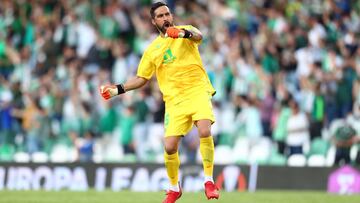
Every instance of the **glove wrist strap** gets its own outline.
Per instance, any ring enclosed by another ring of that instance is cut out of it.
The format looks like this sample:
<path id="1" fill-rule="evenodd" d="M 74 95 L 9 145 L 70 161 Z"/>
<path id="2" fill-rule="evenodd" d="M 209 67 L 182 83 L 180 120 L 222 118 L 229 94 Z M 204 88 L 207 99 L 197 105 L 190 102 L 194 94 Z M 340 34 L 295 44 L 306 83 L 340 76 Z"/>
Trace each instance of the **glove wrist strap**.
<path id="1" fill-rule="evenodd" d="M 122 94 L 125 93 L 125 89 L 123 84 L 118 84 L 116 85 L 118 92 L 118 94 Z"/>
<path id="2" fill-rule="evenodd" d="M 185 29 L 183 29 L 185 33 L 183 38 L 191 38 L 193 36 L 192 32 L 189 31 Z"/>

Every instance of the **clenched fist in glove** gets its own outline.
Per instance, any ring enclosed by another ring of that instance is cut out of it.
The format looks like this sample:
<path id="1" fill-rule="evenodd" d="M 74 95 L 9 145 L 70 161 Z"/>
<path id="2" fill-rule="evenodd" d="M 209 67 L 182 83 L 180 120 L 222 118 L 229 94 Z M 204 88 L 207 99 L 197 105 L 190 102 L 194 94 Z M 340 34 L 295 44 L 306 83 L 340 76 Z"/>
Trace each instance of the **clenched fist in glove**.
<path id="1" fill-rule="evenodd" d="M 191 32 L 185 29 L 181 29 L 174 27 L 170 27 L 168 28 L 167 28 L 165 36 L 167 37 L 176 38 L 191 38 L 192 34 Z"/>
<path id="2" fill-rule="evenodd" d="M 125 92 L 125 90 L 123 84 L 119 84 L 117 85 L 102 85 L 100 88 L 100 93 L 102 97 L 106 100 L 110 99 L 111 98 L 120 94 L 126 93 Z"/>

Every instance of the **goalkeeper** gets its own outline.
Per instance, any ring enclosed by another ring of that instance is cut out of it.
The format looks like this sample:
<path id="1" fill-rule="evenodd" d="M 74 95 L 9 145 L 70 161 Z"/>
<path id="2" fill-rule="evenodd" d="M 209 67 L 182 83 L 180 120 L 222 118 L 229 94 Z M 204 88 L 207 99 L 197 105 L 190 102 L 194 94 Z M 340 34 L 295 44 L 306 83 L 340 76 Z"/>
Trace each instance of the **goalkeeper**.
<path id="1" fill-rule="evenodd" d="M 219 198 L 219 191 L 213 180 L 214 146 L 213 139 L 211 135 L 211 125 L 215 121 L 212 109 L 211 98 L 215 91 L 211 85 L 202 63 L 198 48 L 202 38 L 201 31 L 190 25 L 178 26 L 174 26 L 173 21 L 173 17 L 167 5 L 161 2 L 157 2 L 152 5 L 150 11 L 152 24 L 157 28 L 160 34 L 148 47 L 142 57 L 138 67 L 137 76 L 128 80 L 124 84 L 108 85 L 104 85 L 100 87 L 101 94 L 106 100 L 117 95 L 142 87 L 156 73 L 157 80 L 165 103 L 165 115 L 164 119 L 165 133 L 164 146 L 165 150 L 164 155 L 167 174 L 170 182 L 170 186 L 164 203 L 171 203 L 176 201 L 182 194 L 178 181 L 180 163 L 178 149 L 181 138 L 189 132 L 194 123 L 198 129 L 200 140 L 200 150 L 202 158 L 205 179 L 204 183 L 205 187 L 205 194 L 208 199 Z"/>

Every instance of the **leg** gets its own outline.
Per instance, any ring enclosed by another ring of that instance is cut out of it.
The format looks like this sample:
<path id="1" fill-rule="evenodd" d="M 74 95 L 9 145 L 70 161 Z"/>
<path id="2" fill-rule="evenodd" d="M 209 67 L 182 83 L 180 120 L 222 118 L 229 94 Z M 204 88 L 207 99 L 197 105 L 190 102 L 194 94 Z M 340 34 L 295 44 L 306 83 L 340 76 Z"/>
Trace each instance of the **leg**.
<path id="1" fill-rule="evenodd" d="M 182 137 L 180 136 L 167 136 L 169 137 L 165 137 L 165 141 L 164 145 L 165 149 L 165 152 L 170 155 L 177 153 L 178 151 L 179 144 Z"/>
<path id="2" fill-rule="evenodd" d="M 290 146 L 290 155 L 288 156 L 295 154 L 303 154 L 302 150 L 302 146 Z"/>
<path id="3" fill-rule="evenodd" d="M 178 151 L 180 141 L 183 135 L 187 134 L 192 126 L 192 122 L 188 114 L 188 106 L 179 105 L 172 108 L 173 107 L 166 106 L 165 118 L 164 119 L 165 134 L 164 145 L 165 151 L 164 155 L 165 161 L 165 165 L 170 183 L 170 186 L 165 199 L 162 203 L 173 203 L 182 196 L 182 192 L 180 186 L 178 182 L 178 176 L 179 172 L 180 162 Z"/>
<path id="4" fill-rule="evenodd" d="M 197 127 L 199 132 L 200 142 L 200 152 L 202 156 L 203 166 L 205 178 L 205 193 L 208 199 L 218 199 L 219 197 L 219 191 L 213 180 L 214 155 L 214 144 L 213 139 L 211 135 L 211 127 L 212 121 L 210 120 L 205 119 L 203 120 L 199 120 L 194 123 Z"/>
<path id="5" fill-rule="evenodd" d="M 210 181 L 214 182 L 213 181 L 213 177 L 214 153 L 214 144 L 213 139 L 211 135 L 211 121 L 209 120 L 200 120 L 195 122 L 196 127 L 197 126 L 199 134 L 200 140 L 200 151 L 202 158 L 204 172 L 205 178 L 205 182 Z"/>
<path id="6" fill-rule="evenodd" d="M 350 152 L 350 148 L 348 148 L 344 150 L 344 160 L 345 164 L 350 164 L 351 162 Z"/>
<path id="7" fill-rule="evenodd" d="M 285 149 L 286 147 L 284 141 L 277 141 L 278 147 L 278 151 L 280 154 L 285 155 Z"/>
<path id="8" fill-rule="evenodd" d="M 164 158 L 165 160 L 165 165 L 169 179 L 170 183 L 170 190 L 176 191 L 178 192 L 179 191 L 178 182 L 178 178 L 180 163 L 180 161 L 178 153 L 179 141 L 180 143 L 181 137 L 179 136 L 169 136 L 165 138 L 165 144 L 164 142 L 165 148 Z"/>
<path id="9" fill-rule="evenodd" d="M 208 176 L 212 177 L 214 160 L 214 143 L 213 138 L 211 135 L 211 125 L 215 122 L 215 118 L 213 113 L 211 100 L 211 96 L 205 94 L 194 100 L 194 109 L 195 114 L 191 117 L 194 123 L 198 129 L 200 140 L 200 150 L 202 157 L 205 177 Z"/>
<path id="10" fill-rule="evenodd" d="M 356 164 L 360 165 L 360 149 L 358 149 L 357 155 L 355 161 Z"/>
<path id="11" fill-rule="evenodd" d="M 343 158 L 342 152 L 342 148 L 338 148 L 340 147 L 336 148 L 335 158 L 334 165 L 339 166 L 341 161 Z"/>

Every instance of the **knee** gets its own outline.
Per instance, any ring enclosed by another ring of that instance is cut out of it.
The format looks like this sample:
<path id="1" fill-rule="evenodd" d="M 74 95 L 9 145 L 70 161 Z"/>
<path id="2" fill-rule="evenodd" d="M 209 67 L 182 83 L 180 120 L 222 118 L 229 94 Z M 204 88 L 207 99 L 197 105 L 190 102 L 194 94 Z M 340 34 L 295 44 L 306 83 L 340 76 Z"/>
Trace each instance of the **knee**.
<path id="1" fill-rule="evenodd" d="M 165 145 L 165 151 L 168 155 L 175 154 L 178 150 L 176 145 L 166 144 Z"/>
<path id="2" fill-rule="evenodd" d="M 211 132 L 210 128 L 206 127 L 202 127 L 204 128 L 200 128 L 198 129 L 199 133 L 199 135 L 202 139 L 203 138 L 211 136 Z"/>

